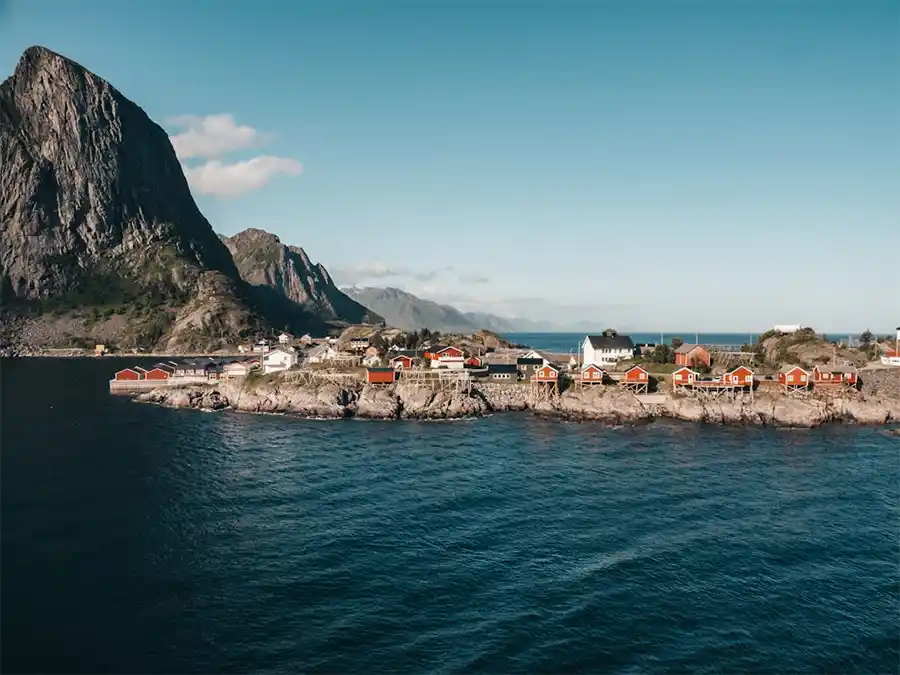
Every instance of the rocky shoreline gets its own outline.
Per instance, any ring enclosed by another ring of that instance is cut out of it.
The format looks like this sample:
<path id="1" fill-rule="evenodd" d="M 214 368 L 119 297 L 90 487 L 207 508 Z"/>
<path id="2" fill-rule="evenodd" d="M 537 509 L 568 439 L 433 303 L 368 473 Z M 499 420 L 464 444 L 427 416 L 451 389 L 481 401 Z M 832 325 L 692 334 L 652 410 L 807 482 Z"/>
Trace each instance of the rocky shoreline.
<path id="1" fill-rule="evenodd" d="M 573 421 L 595 421 L 607 424 L 634 424 L 665 418 L 712 424 L 752 425 L 809 428 L 831 423 L 878 425 L 900 423 L 900 397 L 857 393 L 841 397 L 791 397 L 780 394 L 768 393 L 733 401 L 704 400 L 668 394 L 645 398 L 611 387 L 567 391 L 555 398 L 534 400 L 526 387 L 484 383 L 468 392 L 435 392 L 427 388 L 399 383 L 385 387 L 361 384 L 305 386 L 275 378 L 259 382 L 228 381 L 213 385 L 194 385 L 162 388 L 136 395 L 137 401 L 179 408 L 189 408 L 214 411 L 228 409 L 255 413 L 284 414 L 307 418 L 331 419 L 354 418 L 385 420 L 441 420 L 471 418 L 504 411 L 528 411 L 544 417 Z"/>

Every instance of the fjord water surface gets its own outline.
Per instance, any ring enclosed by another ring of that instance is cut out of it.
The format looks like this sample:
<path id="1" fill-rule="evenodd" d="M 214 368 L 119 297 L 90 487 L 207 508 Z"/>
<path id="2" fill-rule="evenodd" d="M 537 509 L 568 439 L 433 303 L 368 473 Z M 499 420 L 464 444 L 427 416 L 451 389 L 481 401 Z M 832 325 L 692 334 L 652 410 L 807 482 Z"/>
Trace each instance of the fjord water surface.
<path id="1" fill-rule="evenodd" d="M 900 443 L 875 429 L 831 427 L 808 432 L 669 424 L 614 429 L 592 424 L 564 424 L 515 414 L 455 423 L 321 422 L 230 413 L 208 414 L 139 405 L 107 395 L 104 382 L 118 363 L 100 360 L 2 362 L 2 671 L 7 672 L 529 672 L 896 672 L 898 657 L 898 543 Z"/>

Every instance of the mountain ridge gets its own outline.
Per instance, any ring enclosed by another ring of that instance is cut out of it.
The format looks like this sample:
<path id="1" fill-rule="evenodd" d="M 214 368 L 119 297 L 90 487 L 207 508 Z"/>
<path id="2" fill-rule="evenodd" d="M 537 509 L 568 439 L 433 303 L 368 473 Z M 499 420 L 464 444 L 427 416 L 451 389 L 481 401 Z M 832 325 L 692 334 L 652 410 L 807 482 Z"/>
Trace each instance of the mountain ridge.
<path id="1" fill-rule="evenodd" d="M 423 328 L 445 332 L 462 332 L 484 330 L 500 333 L 553 331 L 553 325 L 548 322 L 537 322 L 522 318 L 510 318 L 482 312 L 465 312 L 452 306 L 421 298 L 396 287 L 363 287 L 350 286 L 342 288 L 343 292 L 383 317 L 389 325 L 406 330 L 419 330 Z"/>
<path id="2" fill-rule="evenodd" d="M 17 327 L 13 337 L 4 329 L 4 342 L 27 341 L 42 347 L 94 340 L 177 351 L 213 350 L 257 334 L 288 326 L 297 331 L 326 329 L 331 315 L 325 318 L 273 291 L 244 282 L 231 254 L 197 206 L 167 133 L 140 108 L 105 80 L 74 61 L 42 46 L 26 48 L 12 75 L 0 84 L 0 304 L 4 321 Z M 319 268 L 320 279 L 331 279 Z"/>
<path id="3" fill-rule="evenodd" d="M 275 292 L 318 316 L 331 320 L 353 323 L 378 323 L 382 318 L 342 292 L 334 283 L 326 268 L 320 263 L 313 264 L 303 248 L 282 243 L 278 235 L 256 228 L 248 228 L 232 236 L 218 235 L 229 251 L 241 277 L 252 285 L 272 288 Z"/>

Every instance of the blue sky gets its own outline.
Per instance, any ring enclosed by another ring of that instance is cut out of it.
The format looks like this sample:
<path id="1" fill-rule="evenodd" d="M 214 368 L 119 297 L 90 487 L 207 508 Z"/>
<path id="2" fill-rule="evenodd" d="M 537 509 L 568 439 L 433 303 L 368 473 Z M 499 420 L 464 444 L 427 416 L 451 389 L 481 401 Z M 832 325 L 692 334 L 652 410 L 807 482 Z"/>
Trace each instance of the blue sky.
<path id="1" fill-rule="evenodd" d="M 174 136 L 200 207 L 216 229 L 228 235 L 250 226 L 270 230 L 326 265 L 339 282 L 395 286 L 467 309 L 636 329 L 759 331 L 777 323 L 803 323 L 827 331 L 888 330 L 900 324 L 900 2 L 858 0 L 842 2 L 390 2 L 116 2 L 112 0 L 0 0 L 0 66 L 10 74 L 23 48 L 38 43 L 67 55 L 113 83 Z"/>

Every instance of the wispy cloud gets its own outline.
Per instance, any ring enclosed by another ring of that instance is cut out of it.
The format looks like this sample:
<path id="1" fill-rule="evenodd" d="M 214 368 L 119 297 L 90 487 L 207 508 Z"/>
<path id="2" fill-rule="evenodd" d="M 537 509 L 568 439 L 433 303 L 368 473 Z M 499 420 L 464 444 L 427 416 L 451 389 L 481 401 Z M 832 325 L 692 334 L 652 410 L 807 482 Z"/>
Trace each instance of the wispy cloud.
<path id="1" fill-rule="evenodd" d="M 385 283 L 387 279 L 392 281 L 409 280 L 420 282 L 428 282 L 436 279 L 439 273 L 433 270 L 422 271 L 400 266 L 391 266 L 381 263 L 365 263 L 345 268 L 338 268 L 333 271 L 333 276 L 341 285 L 358 285 L 364 283 Z"/>
<path id="2" fill-rule="evenodd" d="M 490 279 L 484 275 L 478 274 L 472 274 L 468 275 L 461 275 L 459 278 L 460 282 L 464 284 L 480 285 L 489 283 Z"/>
<path id="3" fill-rule="evenodd" d="M 249 160 L 227 164 L 214 159 L 195 167 L 184 167 L 185 175 L 192 187 L 202 194 L 224 197 L 237 197 L 262 187 L 273 177 L 280 174 L 299 175 L 302 171 L 302 165 L 294 160 L 270 156 L 260 156 Z"/>
<path id="4" fill-rule="evenodd" d="M 272 136 L 247 125 L 238 124 L 232 114 L 217 114 L 208 116 L 182 115 L 170 118 L 166 123 L 180 131 L 169 137 L 191 187 L 201 194 L 228 197 L 240 196 L 264 186 L 276 175 L 299 175 L 302 171 L 302 165 L 294 159 L 269 155 L 260 155 L 250 159 L 225 163 L 221 158 L 230 153 L 255 148 L 270 140 Z M 199 164 L 192 164 L 190 160 L 207 160 Z"/>

